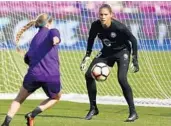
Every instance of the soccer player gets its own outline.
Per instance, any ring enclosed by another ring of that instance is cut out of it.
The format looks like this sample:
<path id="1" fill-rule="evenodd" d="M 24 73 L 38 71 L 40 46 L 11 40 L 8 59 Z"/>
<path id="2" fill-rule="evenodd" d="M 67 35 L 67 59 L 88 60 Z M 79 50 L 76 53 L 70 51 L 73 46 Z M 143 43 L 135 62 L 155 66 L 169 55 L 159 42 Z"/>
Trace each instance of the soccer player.
<path id="1" fill-rule="evenodd" d="M 100 112 L 99 111 L 96 104 L 96 96 L 97 92 L 96 85 L 95 81 L 91 75 L 91 70 L 94 65 L 99 62 L 103 62 L 107 64 L 109 67 L 113 67 L 115 62 L 117 63 L 118 67 L 117 76 L 118 80 L 123 92 L 123 94 L 129 106 L 129 115 L 127 119 L 126 118 L 126 122 L 134 121 L 134 120 L 138 119 L 138 116 L 135 109 L 132 90 L 127 80 L 127 75 L 130 59 L 131 51 L 132 49 L 132 54 L 133 72 L 138 72 L 139 70 L 138 62 L 137 49 L 137 40 L 127 28 L 125 25 L 115 19 L 112 18 L 112 10 L 109 4 L 103 4 L 99 9 L 99 20 L 94 21 L 91 26 L 89 33 L 89 35 L 86 54 L 82 61 L 81 66 L 80 64 L 81 70 L 85 70 L 86 66 L 87 63 L 92 51 L 92 47 L 96 36 L 100 39 L 103 45 L 103 47 L 96 57 L 94 58 L 89 67 L 85 75 L 86 83 L 90 104 L 90 109 L 88 113 L 85 118 L 86 120 L 90 120 L 93 116 L 98 114 Z"/>
<path id="2" fill-rule="evenodd" d="M 26 98 L 36 90 L 41 87 L 42 87 L 48 98 L 42 102 L 35 109 L 29 113 L 25 115 L 25 117 L 27 121 L 27 126 L 34 126 L 34 119 L 37 115 L 56 104 L 59 100 L 61 96 L 61 84 L 60 79 L 59 62 L 57 46 L 55 45 L 59 44 L 61 40 L 59 31 L 56 29 L 51 29 L 53 20 L 52 17 L 47 14 L 40 14 L 36 19 L 36 20 L 31 21 L 19 31 L 17 35 L 16 40 L 18 42 L 20 38 L 24 31 L 25 31 L 31 27 L 34 26 L 39 29 L 37 33 L 33 38 L 30 45 L 29 49 L 25 56 L 24 60 L 27 65 L 29 66 L 28 71 L 24 78 L 23 84 L 17 96 L 13 101 L 11 105 L 3 123 L 1 126 L 8 126 L 12 119 L 19 109 L 21 104 L 23 103 Z"/>

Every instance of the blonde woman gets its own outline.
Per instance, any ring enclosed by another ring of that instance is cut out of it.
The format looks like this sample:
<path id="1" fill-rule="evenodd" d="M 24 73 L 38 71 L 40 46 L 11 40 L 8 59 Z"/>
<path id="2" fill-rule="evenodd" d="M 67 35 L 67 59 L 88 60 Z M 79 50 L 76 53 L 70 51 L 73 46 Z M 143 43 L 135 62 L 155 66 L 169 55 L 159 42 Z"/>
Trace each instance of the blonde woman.
<path id="1" fill-rule="evenodd" d="M 17 96 L 13 101 L 11 105 L 3 123 L 1 126 L 9 126 L 10 123 L 12 119 L 17 112 L 19 110 L 20 106 L 29 95 L 39 88 L 42 87 L 48 98 L 45 100 L 31 112 L 25 115 L 25 117 L 27 120 L 27 126 L 34 126 L 34 119 L 37 115 L 56 104 L 59 100 L 61 96 L 61 91 L 60 74 L 59 67 L 58 48 L 55 46 L 61 42 L 59 30 L 55 29 L 51 29 L 52 23 L 53 22 L 52 17 L 47 14 L 40 14 L 36 19 L 36 20 L 31 21 L 19 31 L 16 37 L 16 42 L 18 42 L 20 38 L 24 31 L 25 31 L 31 27 L 39 28 L 39 29 L 38 33 L 34 36 L 32 40 L 28 51 L 25 55 L 24 59 L 25 63 L 29 65 L 28 71 L 24 78 L 23 84 Z"/>

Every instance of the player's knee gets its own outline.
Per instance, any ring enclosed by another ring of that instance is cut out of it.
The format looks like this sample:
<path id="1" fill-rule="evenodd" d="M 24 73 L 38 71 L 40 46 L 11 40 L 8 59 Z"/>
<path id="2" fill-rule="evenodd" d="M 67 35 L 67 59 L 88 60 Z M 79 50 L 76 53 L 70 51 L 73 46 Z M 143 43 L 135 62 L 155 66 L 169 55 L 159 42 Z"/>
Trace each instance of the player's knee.
<path id="1" fill-rule="evenodd" d="M 127 77 L 123 75 L 119 75 L 118 78 L 119 83 L 122 84 L 127 83 Z"/>
<path id="2" fill-rule="evenodd" d="M 92 78 L 91 72 L 87 71 L 85 74 L 85 78 L 87 79 Z"/>
<path id="3" fill-rule="evenodd" d="M 127 77 L 125 76 L 119 76 L 118 79 L 120 85 L 122 89 L 123 90 L 127 91 L 131 90 L 131 88 L 127 80 Z"/>
<path id="4" fill-rule="evenodd" d="M 19 103 L 22 104 L 23 103 L 25 99 L 23 99 L 18 97 L 14 99 L 14 101 Z"/>
<path id="5" fill-rule="evenodd" d="M 25 101 L 26 97 L 23 97 L 23 96 L 19 94 L 19 95 L 13 100 L 20 103 L 21 104 Z"/>

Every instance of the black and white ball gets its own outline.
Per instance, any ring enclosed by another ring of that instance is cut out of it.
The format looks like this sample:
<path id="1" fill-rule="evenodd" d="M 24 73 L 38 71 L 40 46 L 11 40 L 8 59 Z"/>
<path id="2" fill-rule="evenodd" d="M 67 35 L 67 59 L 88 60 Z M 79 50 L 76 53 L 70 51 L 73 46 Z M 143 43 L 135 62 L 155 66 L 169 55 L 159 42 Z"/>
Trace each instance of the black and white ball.
<path id="1" fill-rule="evenodd" d="M 107 64 L 106 64 L 102 62 L 95 64 L 92 68 L 91 73 L 93 78 L 98 81 L 105 81 L 109 75 L 110 74 L 110 70 Z"/>

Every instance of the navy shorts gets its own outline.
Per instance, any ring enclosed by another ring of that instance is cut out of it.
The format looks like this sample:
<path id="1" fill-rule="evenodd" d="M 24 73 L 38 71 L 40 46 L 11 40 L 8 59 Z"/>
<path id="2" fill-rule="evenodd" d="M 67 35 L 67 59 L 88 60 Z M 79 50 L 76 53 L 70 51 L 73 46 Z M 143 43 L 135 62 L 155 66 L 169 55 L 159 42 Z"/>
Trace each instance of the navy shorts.
<path id="1" fill-rule="evenodd" d="M 61 89 L 61 85 L 60 80 L 59 81 L 53 82 L 44 82 L 34 81 L 30 82 L 26 81 L 23 82 L 23 87 L 30 93 L 32 93 L 41 87 L 42 87 L 42 88 L 48 97 L 53 99 L 54 98 L 55 98 L 58 93 L 59 93 Z"/>

